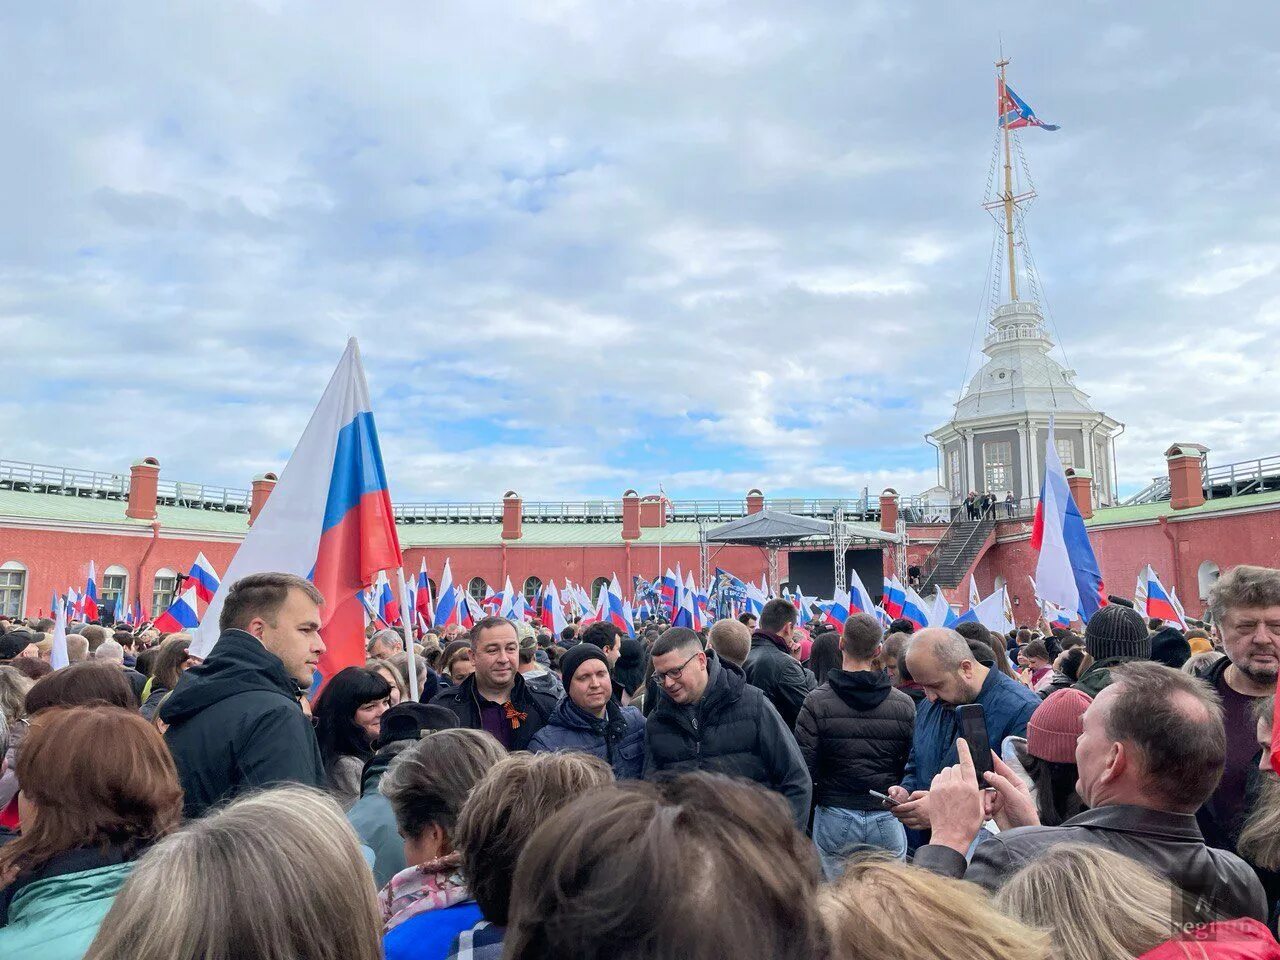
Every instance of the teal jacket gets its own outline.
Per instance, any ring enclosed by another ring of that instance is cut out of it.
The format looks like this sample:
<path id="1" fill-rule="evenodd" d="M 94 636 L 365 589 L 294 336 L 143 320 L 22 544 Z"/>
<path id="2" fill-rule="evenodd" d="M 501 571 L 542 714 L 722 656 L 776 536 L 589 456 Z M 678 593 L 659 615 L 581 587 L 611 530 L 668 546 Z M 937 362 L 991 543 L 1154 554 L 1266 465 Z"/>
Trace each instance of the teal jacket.
<path id="1" fill-rule="evenodd" d="M 81 960 L 95 936 L 118 891 L 134 866 L 133 861 L 54 877 L 34 882 L 18 892 L 10 906 L 8 924 L 0 928 L 0 957 L 27 960 Z"/>

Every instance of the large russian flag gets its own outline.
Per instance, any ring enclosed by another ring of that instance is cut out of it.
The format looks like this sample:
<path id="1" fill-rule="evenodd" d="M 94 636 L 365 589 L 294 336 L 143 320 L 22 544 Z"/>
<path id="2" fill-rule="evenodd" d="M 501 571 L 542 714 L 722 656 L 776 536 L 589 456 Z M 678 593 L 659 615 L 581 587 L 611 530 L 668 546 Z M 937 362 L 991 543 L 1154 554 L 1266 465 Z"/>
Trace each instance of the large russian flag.
<path id="1" fill-rule="evenodd" d="M 244 575 L 275 570 L 310 578 L 326 599 L 321 611 L 321 634 L 327 648 L 318 665 L 319 685 L 345 667 L 364 663 L 364 613 L 357 593 L 371 583 L 379 571 L 400 568 L 402 559 L 366 381 L 355 338 L 350 340 L 342 358 L 272 494 L 232 560 L 204 616 L 191 653 L 205 659 L 218 639 L 218 621 L 226 592 Z"/>
<path id="2" fill-rule="evenodd" d="M 1055 444 L 1054 423 L 1051 417 L 1045 449 L 1045 476 L 1033 523 L 1031 546 L 1038 554 L 1035 578 L 1040 598 L 1054 603 L 1069 613 L 1078 611 L 1081 620 L 1087 621 L 1098 608 L 1106 603 L 1106 593 L 1098 564 L 1089 541 L 1084 521 L 1074 501 Z"/>
<path id="3" fill-rule="evenodd" d="M 906 597 L 905 590 L 896 577 L 885 577 L 884 582 L 884 588 L 881 605 L 890 618 L 897 619 L 902 617 Z"/>

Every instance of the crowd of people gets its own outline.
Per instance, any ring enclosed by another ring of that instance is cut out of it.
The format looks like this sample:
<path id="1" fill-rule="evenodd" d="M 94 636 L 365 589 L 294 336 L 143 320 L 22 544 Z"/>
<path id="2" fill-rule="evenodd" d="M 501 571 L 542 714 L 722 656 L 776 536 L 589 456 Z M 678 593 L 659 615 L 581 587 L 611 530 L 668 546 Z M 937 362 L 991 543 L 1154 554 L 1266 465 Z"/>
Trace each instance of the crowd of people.
<path id="1" fill-rule="evenodd" d="M 923 629 L 858 613 L 838 628 L 802 629 L 788 600 L 698 631 L 646 621 L 631 635 L 612 623 L 571 624 L 557 637 L 541 626 L 494 617 L 423 636 L 410 657 L 397 630 L 366 631 L 366 662 L 331 675 L 312 698 L 324 599 L 310 581 L 277 572 L 243 577 L 225 595 L 218 642 L 203 662 L 190 655 L 191 637 L 78 622 L 69 629 L 69 667 L 51 669 L 49 620 L 0 620 L 0 956 L 34 960 L 251 958 L 437 960 L 672 958 L 1159 960 L 1184 957 L 1280 959 L 1280 781 L 1272 767 L 1273 712 L 1280 661 L 1280 570 L 1241 566 L 1222 575 L 1208 600 L 1212 631 L 1175 629 L 1118 602 L 1102 607 L 1078 633 L 1041 623 L 1000 635 L 977 623 Z"/>

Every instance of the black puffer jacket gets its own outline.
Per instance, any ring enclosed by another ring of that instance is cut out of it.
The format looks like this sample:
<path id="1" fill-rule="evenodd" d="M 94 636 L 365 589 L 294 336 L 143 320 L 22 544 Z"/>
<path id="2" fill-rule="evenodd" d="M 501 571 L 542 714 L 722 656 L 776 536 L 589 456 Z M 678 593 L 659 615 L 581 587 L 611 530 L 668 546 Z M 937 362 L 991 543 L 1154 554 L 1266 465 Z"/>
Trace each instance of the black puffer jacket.
<path id="1" fill-rule="evenodd" d="M 808 817 L 812 788 L 810 778 L 792 733 L 759 689 L 746 683 L 742 670 L 707 650 L 709 677 L 706 690 L 698 702 L 687 707 L 676 704 L 664 693 L 658 694 L 658 702 L 647 720 L 645 743 L 645 776 L 649 779 L 665 771 L 706 771 L 744 777 L 781 793 L 792 807 L 797 823 L 803 827 Z"/>
<path id="2" fill-rule="evenodd" d="M 789 728 L 793 730 L 801 706 L 809 692 L 813 690 L 817 682 L 812 673 L 779 646 L 779 641 L 770 634 L 758 630 L 753 634 L 749 652 L 743 668 L 747 682 L 763 691 Z"/>
<path id="3" fill-rule="evenodd" d="M 511 733 L 511 751 L 527 750 L 533 737 L 547 722 L 558 701 L 556 697 L 536 689 L 525 681 L 523 675 L 517 673 L 510 700 L 515 709 L 525 714 L 525 719 Z M 463 680 L 461 684 L 443 690 L 432 700 L 433 704 L 451 709 L 459 718 L 461 728 L 483 729 L 474 673 Z"/>
<path id="4" fill-rule="evenodd" d="M 883 809 L 880 801 L 868 793 L 870 789 L 886 794 L 889 786 L 900 783 L 911 748 L 915 717 L 915 704 L 911 697 L 893 687 L 886 672 L 831 670 L 825 683 L 808 695 L 801 709 L 796 728 L 796 738 L 814 784 L 814 801 L 817 805 L 863 811 Z"/>

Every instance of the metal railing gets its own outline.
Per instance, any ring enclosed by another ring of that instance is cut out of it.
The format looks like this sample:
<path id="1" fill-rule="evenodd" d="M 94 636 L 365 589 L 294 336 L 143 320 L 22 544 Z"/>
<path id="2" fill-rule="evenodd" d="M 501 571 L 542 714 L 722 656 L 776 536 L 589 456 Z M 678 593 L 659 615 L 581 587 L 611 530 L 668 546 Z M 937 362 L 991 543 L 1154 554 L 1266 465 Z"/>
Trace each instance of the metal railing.
<path id="1" fill-rule="evenodd" d="M 921 566 L 920 579 L 924 589 L 932 585 L 932 579 L 941 564 L 944 554 L 950 552 L 953 557 L 958 558 L 966 556 L 975 538 L 980 534 L 979 545 L 995 527 L 995 519 L 991 511 L 974 520 L 969 520 L 966 513 L 963 522 L 958 518 L 948 527 L 947 531 L 935 546 Z M 951 544 L 949 540 L 958 533 L 957 525 L 961 522 L 974 524 L 968 531 L 964 540 L 955 551 L 950 551 Z"/>
<path id="2" fill-rule="evenodd" d="M 0 488 L 106 499 L 127 499 L 129 487 L 129 475 L 86 470 L 0 459 Z"/>
<path id="3" fill-rule="evenodd" d="M 157 502 L 169 505 L 227 512 L 248 513 L 252 496 L 248 490 L 181 481 L 172 481 L 160 479 L 157 483 Z"/>
<path id="4" fill-rule="evenodd" d="M 1231 496 L 1260 491 L 1267 489 L 1267 481 L 1273 481 L 1272 488 L 1280 488 L 1280 455 L 1231 463 L 1205 469 L 1203 473 L 1204 486 L 1207 499 L 1213 499 L 1217 488 L 1222 487 L 1230 490 L 1227 496 Z"/>

